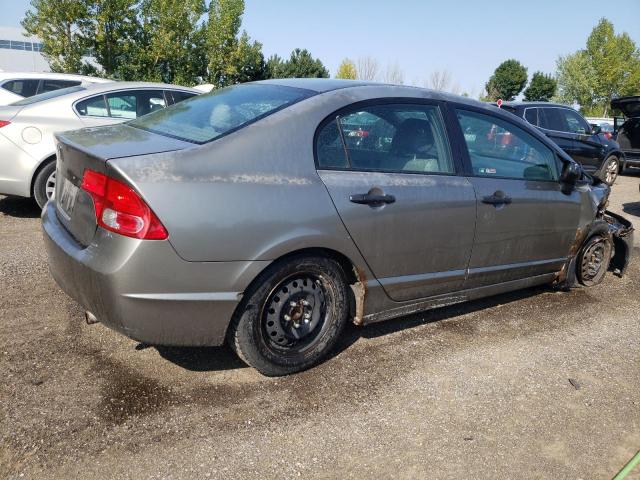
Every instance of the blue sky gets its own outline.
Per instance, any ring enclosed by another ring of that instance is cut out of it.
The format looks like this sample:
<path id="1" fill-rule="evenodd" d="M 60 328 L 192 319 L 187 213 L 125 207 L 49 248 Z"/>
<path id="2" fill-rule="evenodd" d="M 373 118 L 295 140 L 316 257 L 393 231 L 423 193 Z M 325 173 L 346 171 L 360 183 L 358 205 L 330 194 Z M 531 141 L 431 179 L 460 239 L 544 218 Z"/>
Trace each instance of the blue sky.
<path id="1" fill-rule="evenodd" d="M 294 47 L 306 48 L 323 61 L 333 74 L 343 57 L 373 56 L 384 67 L 389 64 L 397 64 L 404 74 L 405 83 L 423 84 L 433 70 L 448 70 L 461 89 L 477 95 L 496 66 L 505 59 L 516 58 L 528 68 L 530 76 L 535 70 L 553 73 L 557 57 L 584 47 L 588 34 L 603 15 L 613 22 L 617 32 L 626 31 L 640 46 L 640 0 L 619 0 L 609 3 L 598 0 L 530 0 L 525 2 L 516 0 L 439 0 L 357 0 L 247 0 L 243 26 L 252 38 L 261 42 L 266 56 L 276 53 L 286 58 Z M 29 4 L 29 0 L 1 0 L 3 13 L 2 26 L 17 26 Z"/>

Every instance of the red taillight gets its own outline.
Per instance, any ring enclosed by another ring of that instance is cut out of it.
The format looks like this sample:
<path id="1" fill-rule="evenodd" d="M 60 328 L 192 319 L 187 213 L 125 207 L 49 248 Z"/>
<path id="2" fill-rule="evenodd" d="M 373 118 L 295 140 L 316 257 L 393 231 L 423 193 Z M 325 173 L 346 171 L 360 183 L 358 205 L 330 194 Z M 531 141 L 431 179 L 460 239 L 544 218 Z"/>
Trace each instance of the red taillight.
<path id="1" fill-rule="evenodd" d="M 107 230 L 133 238 L 144 239 L 162 240 L 168 238 L 168 232 L 154 213 L 136 192 L 124 183 L 100 173 L 90 170 L 85 170 L 83 177 L 81 188 L 92 196 L 94 203 L 96 217 L 98 225 Z"/>
<path id="2" fill-rule="evenodd" d="M 10 124 L 11 123 L 10 121 L 0 120 L 0 128 L 4 127 Z"/>

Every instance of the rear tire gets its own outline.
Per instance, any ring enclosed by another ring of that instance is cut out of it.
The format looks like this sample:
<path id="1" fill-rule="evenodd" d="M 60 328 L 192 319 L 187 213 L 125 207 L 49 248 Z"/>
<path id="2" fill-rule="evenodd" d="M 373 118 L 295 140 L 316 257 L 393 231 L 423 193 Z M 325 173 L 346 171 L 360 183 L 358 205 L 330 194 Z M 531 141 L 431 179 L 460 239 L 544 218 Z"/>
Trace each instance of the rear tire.
<path id="1" fill-rule="evenodd" d="M 349 300 L 347 283 L 344 272 L 337 262 L 329 258 L 314 256 L 297 256 L 271 266 L 252 289 L 248 290 L 234 317 L 228 333 L 228 342 L 242 360 L 266 376 L 280 376 L 302 371 L 320 362 L 334 346 L 348 319 L 349 313 Z"/>
<path id="2" fill-rule="evenodd" d="M 601 235 L 595 235 L 586 242 L 579 253 L 576 264 L 576 272 L 578 280 L 582 285 L 589 287 L 597 285 L 601 283 L 608 269 L 611 258 L 612 249 L 612 245 L 609 239 Z"/>
<path id="3" fill-rule="evenodd" d="M 39 207 L 43 209 L 48 200 L 52 197 L 55 190 L 55 183 L 56 163 L 53 159 L 43 166 L 36 176 L 34 181 L 33 194 L 35 200 Z"/>

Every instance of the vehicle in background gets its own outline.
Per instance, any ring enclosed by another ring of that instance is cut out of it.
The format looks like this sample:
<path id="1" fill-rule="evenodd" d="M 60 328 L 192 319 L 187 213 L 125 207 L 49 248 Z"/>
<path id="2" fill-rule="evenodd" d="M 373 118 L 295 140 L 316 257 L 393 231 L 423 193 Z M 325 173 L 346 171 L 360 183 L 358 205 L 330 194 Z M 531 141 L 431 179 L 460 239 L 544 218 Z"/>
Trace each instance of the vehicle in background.
<path id="1" fill-rule="evenodd" d="M 613 140 L 600 135 L 600 127 L 592 127 L 582 115 L 572 108 L 564 105 L 545 102 L 509 102 L 503 104 L 501 108 L 524 119 L 541 130 L 576 161 L 581 164 L 585 171 L 600 178 L 610 185 L 614 183 L 620 170 L 622 155 L 619 145 Z"/>
<path id="2" fill-rule="evenodd" d="M 192 87 L 194 88 L 194 89 L 199 91 L 202 93 L 208 93 L 214 89 L 216 87 L 212 84 L 203 84 Z"/>
<path id="3" fill-rule="evenodd" d="M 114 81 L 95 77 L 59 73 L 7 72 L 0 72 L 0 106 L 8 105 L 12 103 L 35 95 L 73 86 L 88 85 L 95 83 L 109 83 Z"/>
<path id="4" fill-rule="evenodd" d="M 55 191 L 55 164 L 56 154 L 54 133 L 86 127 L 121 123 L 160 109 L 201 93 L 189 88 L 170 85 L 138 82 L 112 82 L 85 86 L 80 85 L 57 90 L 26 98 L 9 106 L 0 107 L 0 194 L 33 197 L 41 208 Z"/>
<path id="5" fill-rule="evenodd" d="M 622 112 L 625 118 L 620 121 L 615 117 L 616 127 L 616 139 L 619 144 L 624 156 L 622 167 L 640 167 L 640 96 L 629 96 L 611 100 L 611 107 Z"/>
<path id="6" fill-rule="evenodd" d="M 61 288 L 85 308 L 89 322 L 98 321 L 139 341 L 154 345 L 220 345 L 226 340 L 244 361 L 266 375 L 284 375 L 308 368 L 324 358 L 337 341 L 347 321 L 364 324 L 548 282 L 564 287 L 599 284 L 609 268 L 624 272 L 633 246 L 633 229 L 626 219 L 604 211 L 610 188 L 600 180 L 583 174 L 581 167 L 540 131 L 513 115 L 474 100 L 418 88 L 329 79 L 286 79 L 242 84 L 217 90 L 122 125 L 58 134 L 57 192 L 41 217 L 51 272 Z M 344 131 L 368 133 L 348 136 Z"/>
<path id="7" fill-rule="evenodd" d="M 590 123 L 591 127 L 595 132 L 597 129 L 601 130 L 599 134 L 607 140 L 611 140 L 614 139 L 614 126 L 610 123 L 605 122 L 601 123 Z"/>

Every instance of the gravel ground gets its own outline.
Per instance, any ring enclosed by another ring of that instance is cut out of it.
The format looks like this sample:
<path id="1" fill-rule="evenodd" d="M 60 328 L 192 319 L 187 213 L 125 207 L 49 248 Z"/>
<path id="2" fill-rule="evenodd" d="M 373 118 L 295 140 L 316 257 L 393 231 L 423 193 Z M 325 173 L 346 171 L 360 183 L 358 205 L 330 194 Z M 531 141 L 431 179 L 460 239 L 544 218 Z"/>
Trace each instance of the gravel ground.
<path id="1" fill-rule="evenodd" d="M 562 293 L 536 288 L 424 313 L 364 328 L 349 327 L 334 357 L 315 369 L 286 378 L 268 379 L 246 367 L 225 348 L 158 348 L 142 346 L 99 325 L 84 325 L 81 309 L 59 290 L 48 274 L 36 208 L 27 200 L 0 198 L 0 478 L 371 478 L 611 478 L 640 447 L 640 248 L 625 278 L 608 275 L 602 286 Z M 611 198 L 611 207 L 640 225 L 640 175 L 619 177 Z"/>

